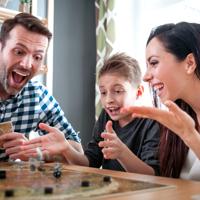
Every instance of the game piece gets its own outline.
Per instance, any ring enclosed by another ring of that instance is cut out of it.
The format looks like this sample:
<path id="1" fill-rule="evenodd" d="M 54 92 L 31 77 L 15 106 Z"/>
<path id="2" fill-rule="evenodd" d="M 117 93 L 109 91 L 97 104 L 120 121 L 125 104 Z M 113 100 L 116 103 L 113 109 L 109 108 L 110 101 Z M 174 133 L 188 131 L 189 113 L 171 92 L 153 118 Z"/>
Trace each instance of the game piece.
<path id="1" fill-rule="evenodd" d="M 14 190 L 12 189 L 8 189 L 6 190 L 5 191 L 5 197 L 13 197 L 14 195 Z"/>
<path id="2" fill-rule="evenodd" d="M 54 177 L 56 178 L 60 178 L 62 173 L 60 170 L 55 170 L 53 173 Z"/>
<path id="3" fill-rule="evenodd" d="M 23 162 L 19 159 L 15 159 L 17 160 L 10 160 L 12 161 L 16 164 L 21 164 Z"/>
<path id="4" fill-rule="evenodd" d="M 38 166 L 37 170 L 38 168 L 38 171 L 43 172 L 45 171 L 45 169 L 42 165 L 42 163 Z"/>
<path id="5" fill-rule="evenodd" d="M 60 163 L 56 163 L 54 167 L 53 177 L 54 176 L 56 178 L 60 178 L 61 174 L 62 175 Z"/>
<path id="6" fill-rule="evenodd" d="M 90 186 L 90 182 L 88 180 L 84 180 L 81 182 L 81 186 L 84 187 L 89 187 Z"/>
<path id="7" fill-rule="evenodd" d="M 35 158 L 29 158 L 29 165 L 30 171 L 36 171 L 37 170 L 41 172 L 45 171 L 44 167 L 43 166 L 44 161 L 41 161 Z"/>
<path id="8" fill-rule="evenodd" d="M 0 170 L 0 179 L 6 179 L 6 171 L 4 170 Z"/>
<path id="9" fill-rule="evenodd" d="M 34 158 L 29 158 L 29 163 L 30 171 L 36 171 L 36 164 L 37 160 Z"/>
<path id="10" fill-rule="evenodd" d="M 109 176 L 104 176 L 103 179 L 104 182 L 110 183 L 111 181 L 111 177 Z"/>
<path id="11" fill-rule="evenodd" d="M 61 170 L 61 164 L 58 162 L 56 162 L 54 166 L 54 170 Z"/>
<path id="12" fill-rule="evenodd" d="M 36 166 L 33 164 L 31 164 L 30 167 L 30 171 L 36 171 Z"/>
<path id="13" fill-rule="evenodd" d="M 6 156 L 5 149 L 3 149 L 1 145 L 2 145 L 0 141 L 0 161 L 6 161 L 7 162 L 9 158 L 9 157 L 7 154 Z"/>
<path id="14" fill-rule="evenodd" d="M 53 188 L 51 187 L 45 187 L 44 190 L 44 194 L 52 194 L 53 192 Z"/>
<path id="15" fill-rule="evenodd" d="M 18 170 L 22 170 L 24 162 L 25 161 L 23 161 L 19 159 L 14 160 L 9 158 L 9 163 L 12 163 L 13 164 L 15 169 Z"/>

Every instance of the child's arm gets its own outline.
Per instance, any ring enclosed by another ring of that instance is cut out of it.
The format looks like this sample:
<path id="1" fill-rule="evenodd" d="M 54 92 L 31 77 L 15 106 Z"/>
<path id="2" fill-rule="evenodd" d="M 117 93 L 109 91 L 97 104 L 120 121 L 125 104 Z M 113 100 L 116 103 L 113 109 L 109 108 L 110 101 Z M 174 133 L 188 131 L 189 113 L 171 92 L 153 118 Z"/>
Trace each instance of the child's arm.
<path id="1" fill-rule="evenodd" d="M 106 131 L 108 131 L 101 134 L 102 138 L 104 138 L 104 141 L 99 142 L 99 146 L 104 148 L 102 150 L 105 159 L 117 159 L 126 171 L 130 172 L 139 173 L 145 174 L 154 175 L 154 169 L 141 160 L 135 155 L 131 151 L 118 137 L 114 131 L 112 127 L 112 122 L 110 121 L 108 121 L 106 125 Z"/>

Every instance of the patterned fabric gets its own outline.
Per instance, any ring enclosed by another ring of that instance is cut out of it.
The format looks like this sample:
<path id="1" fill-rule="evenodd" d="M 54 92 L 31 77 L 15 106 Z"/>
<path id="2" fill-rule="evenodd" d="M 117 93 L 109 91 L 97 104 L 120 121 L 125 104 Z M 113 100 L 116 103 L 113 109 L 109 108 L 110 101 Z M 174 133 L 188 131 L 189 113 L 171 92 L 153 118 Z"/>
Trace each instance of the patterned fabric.
<path id="1" fill-rule="evenodd" d="M 36 81 L 29 81 L 23 89 L 15 96 L 5 101 L 0 101 L 0 122 L 12 121 L 13 125 L 14 131 L 25 134 L 27 137 L 31 131 L 36 131 L 40 135 L 46 134 L 44 131 L 40 130 L 38 126 L 40 122 L 48 124 L 51 126 L 56 127 L 65 134 L 66 139 L 70 139 L 75 141 L 80 142 L 80 138 L 79 137 L 70 124 L 64 116 L 64 113 L 61 109 L 59 105 L 52 95 L 49 94 L 47 89 L 43 85 Z"/>
<path id="2" fill-rule="evenodd" d="M 97 62 L 96 69 L 97 75 L 99 70 L 102 66 L 105 58 L 112 54 L 113 50 L 113 46 L 115 41 L 115 9 L 114 11 L 115 0 L 97 0 L 95 1 L 96 11 L 96 33 L 97 53 Z M 100 96 L 97 83 L 96 84 L 96 116 L 98 117 L 101 111 L 101 108 L 99 100 L 100 100 Z M 97 76 L 96 78 L 97 81 Z"/>

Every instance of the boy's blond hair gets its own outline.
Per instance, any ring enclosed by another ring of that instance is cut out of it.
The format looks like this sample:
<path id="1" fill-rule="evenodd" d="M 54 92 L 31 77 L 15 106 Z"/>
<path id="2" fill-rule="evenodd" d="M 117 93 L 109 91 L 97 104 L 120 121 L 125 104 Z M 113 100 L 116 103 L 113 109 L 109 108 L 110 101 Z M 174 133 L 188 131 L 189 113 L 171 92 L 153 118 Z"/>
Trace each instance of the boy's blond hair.
<path id="1" fill-rule="evenodd" d="M 141 82 L 141 76 L 142 76 L 140 68 L 138 63 L 137 60 L 129 56 L 124 53 L 116 53 L 104 61 L 104 63 L 102 67 L 99 71 L 98 75 L 98 79 L 102 76 L 106 74 L 111 73 L 119 74 L 119 76 L 125 77 L 133 86 L 138 87 L 140 86 Z"/>

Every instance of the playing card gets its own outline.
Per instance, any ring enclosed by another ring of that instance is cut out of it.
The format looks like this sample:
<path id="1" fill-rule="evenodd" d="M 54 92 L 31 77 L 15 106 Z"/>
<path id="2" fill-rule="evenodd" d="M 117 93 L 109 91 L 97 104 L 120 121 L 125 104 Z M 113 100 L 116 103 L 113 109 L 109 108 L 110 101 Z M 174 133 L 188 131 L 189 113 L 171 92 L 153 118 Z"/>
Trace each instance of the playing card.
<path id="1" fill-rule="evenodd" d="M 4 122 L 0 123 L 0 136 L 7 133 L 13 132 L 13 128 L 12 123 L 11 121 L 6 121 L 8 122 Z M 1 148 L 3 143 L 1 140 L 0 142 L 0 146 Z"/>
<path id="2" fill-rule="evenodd" d="M 7 122 L 0 123 L 0 135 L 11 132 L 13 132 L 13 128 L 12 123 L 11 121 L 7 121 Z"/>

